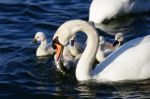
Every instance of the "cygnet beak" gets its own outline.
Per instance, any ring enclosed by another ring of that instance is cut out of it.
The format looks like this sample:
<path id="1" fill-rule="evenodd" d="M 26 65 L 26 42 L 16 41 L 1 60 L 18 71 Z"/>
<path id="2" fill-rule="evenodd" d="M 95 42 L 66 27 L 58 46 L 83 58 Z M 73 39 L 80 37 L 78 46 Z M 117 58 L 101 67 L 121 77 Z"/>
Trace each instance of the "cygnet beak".
<path id="1" fill-rule="evenodd" d="M 33 44 L 36 44 L 37 43 L 37 39 L 34 38 L 32 41 Z"/>

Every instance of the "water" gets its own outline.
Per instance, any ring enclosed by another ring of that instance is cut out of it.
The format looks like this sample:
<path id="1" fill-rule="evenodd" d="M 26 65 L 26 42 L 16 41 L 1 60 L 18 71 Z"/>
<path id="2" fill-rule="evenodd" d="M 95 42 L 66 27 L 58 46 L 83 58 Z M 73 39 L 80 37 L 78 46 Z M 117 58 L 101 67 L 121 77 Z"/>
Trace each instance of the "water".
<path id="1" fill-rule="evenodd" d="M 59 26 L 59 25 L 68 20 L 73 19 L 81 19 L 88 20 L 88 9 L 90 5 L 91 0 L 0 0 L 0 99 L 21 99 L 28 98 L 36 99 L 40 98 L 44 99 L 49 98 L 107 98 L 150 98 L 150 80 L 139 81 L 119 83 L 94 83 L 96 82 L 81 83 L 76 80 L 73 72 L 64 76 L 57 72 L 53 63 L 53 57 L 47 57 L 40 59 L 35 56 L 35 51 L 38 45 L 33 45 L 31 42 L 34 36 L 37 31 L 41 31 L 45 32 L 50 42 L 54 33 Z M 127 31 L 126 37 L 133 38 L 146 35 L 150 33 L 150 17 L 141 15 L 132 23 L 132 29 L 125 26 L 123 27 L 126 31 L 128 29 L 131 31 Z M 113 36 L 105 35 L 108 41 L 112 41 Z M 134 32 L 135 36 L 131 35 L 130 32 Z M 82 40 L 79 38 L 81 42 Z"/>

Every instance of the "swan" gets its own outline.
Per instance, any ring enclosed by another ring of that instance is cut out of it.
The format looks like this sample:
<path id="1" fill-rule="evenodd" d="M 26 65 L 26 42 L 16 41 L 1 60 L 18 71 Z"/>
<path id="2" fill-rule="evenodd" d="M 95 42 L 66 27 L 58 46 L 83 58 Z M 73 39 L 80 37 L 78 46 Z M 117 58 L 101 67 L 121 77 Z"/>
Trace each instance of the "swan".
<path id="1" fill-rule="evenodd" d="M 55 53 L 55 50 L 52 48 L 51 43 L 47 43 L 47 39 L 44 33 L 42 32 L 37 32 L 35 35 L 34 40 L 33 38 L 33 43 L 41 42 L 40 43 L 40 44 L 36 51 L 36 56 L 40 56 L 41 57 L 42 56 L 46 56 L 51 55 Z"/>
<path id="2" fill-rule="evenodd" d="M 96 54 L 96 59 L 99 63 L 103 61 L 106 57 L 116 50 L 123 44 L 124 38 L 123 33 L 117 33 L 115 36 L 115 40 L 113 44 L 111 43 L 107 43 L 104 37 L 103 36 L 99 36 L 99 45 L 98 50 Z"/>
<path id="3" fill-rule="evenodd" d="M 137 80 L 146 79 L 150 78 L 150 49 L 149 51 L 150 43 L 150 36 L 147 36 L 135 39 L 128 42 L 123 45 L 115 51 L 109 56 L 100 64 L 99 63 L 93 71 L 92 69 L 92 65 L 95 58 L 98 47 L 98 43 L 99 41 L 97 32 L 93 26 L 87 22 L 82 20 L 72 20 L 66 22 L 60 26 L 54 34 L 52 44 L 55 49 L 57 49 L 56 54 L 61 54 L 57 56 L 60 56 L 63 51 L 64 46 L 66 46 L 68 42 L 72 35 L 74 35 L 79 31 L 80 31 L 84 32 L 87 36 L 87 45 L 78 62 L 76 68 L 76 72 L 75 74 L 78 81 L 82 81 L 89 80 L 93 79 L 97 81 L 113 81 L 115 82 L 125 80 Z"/>
<path id="4" fill-rule="evenodd" d="M 125 14 L 134 13 L 138 13 L 150 11 L 150 0 L 109 0 L 109 2 L 106 0 L 93 0 L 90 6 L 89 13 L 89 21 L 91 21 L 97 24 L 100 24 L 105 20 L 117 17 L 118 16 L 124 15 Z"/>

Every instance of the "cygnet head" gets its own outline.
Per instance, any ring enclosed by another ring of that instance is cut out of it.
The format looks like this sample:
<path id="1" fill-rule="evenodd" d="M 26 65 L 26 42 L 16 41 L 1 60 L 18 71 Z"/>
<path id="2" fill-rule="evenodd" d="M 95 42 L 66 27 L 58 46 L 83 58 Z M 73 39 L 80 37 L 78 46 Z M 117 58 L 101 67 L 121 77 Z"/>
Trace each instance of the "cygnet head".
<path id="1" fill-rule="evenodd" d="M 117 39 L 118 42 L 122 42 L 124 39 L 123 33 L 117 33 L 115 36 L 115 42 Z"/>
<path id="2" fill-rule="evenodd" d="M 115 40 L 113 44 L 113 48 L 114 47 L 119 44 L 119 46 L 122 45 L 123 41 L 124 41 L 124 37 L 123 33 L 117 33 L 115 36 Z"/>
<path id="3" fill-rule="evenodd" d="M 42 32 L 38 32 L 34 35 L 36 36 L 34 37 L 33 41 L 35 44 L 38 40 L 38 42 L 42 42 L 42 41 L 46 40 L 46 37 L 44 33 Z"/>

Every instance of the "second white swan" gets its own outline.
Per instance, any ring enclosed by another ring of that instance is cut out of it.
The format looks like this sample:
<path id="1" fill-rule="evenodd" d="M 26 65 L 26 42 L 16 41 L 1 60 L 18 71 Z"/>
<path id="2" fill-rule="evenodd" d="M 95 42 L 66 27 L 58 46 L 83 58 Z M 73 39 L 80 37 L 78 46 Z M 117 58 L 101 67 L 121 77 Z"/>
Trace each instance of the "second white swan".
<path id="1" fill-rule="evenodd" d="M 74 20 L 66 22 L 64 24 L 60 26 L 54 35 L 53 40 L 53 46 L 56 46 L 57 51 L 56 53 L 61 55 L 63 51 L 63 47 L 69 42 L 69 39 L 79 31 L 80 31 L 84 32 L 87 36 L 88 40 L 87 41 L 87 45 L 79 61 L 78 62 L 76 69 L 76 76 L 77 80 L 81 81 L 93 79 L 100 81 L 111 81 L 130 80 L 137 80 L 150 78 L 150 49 L 150 36 L 148 36 L 140 38 L 135 39 L 128 42 L 114 52 L 93 70 L 92 71 L 92 67 L 98 47 L 98 36 L 97 32 L 94 27 L 87 22 L 82 20 Z M 57 47 L 58 44 L 61 47 Z"/>

